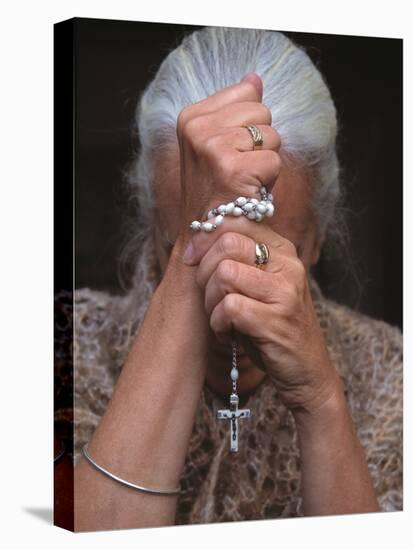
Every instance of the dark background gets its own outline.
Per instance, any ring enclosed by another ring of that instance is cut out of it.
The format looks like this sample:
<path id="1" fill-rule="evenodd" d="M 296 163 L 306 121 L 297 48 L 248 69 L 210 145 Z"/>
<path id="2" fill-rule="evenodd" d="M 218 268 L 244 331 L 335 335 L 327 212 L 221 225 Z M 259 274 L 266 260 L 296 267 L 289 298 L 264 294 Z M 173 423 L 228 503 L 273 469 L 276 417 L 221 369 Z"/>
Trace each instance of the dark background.
<path id="1" fill-rule="evenodd" d="M 286 32 L 289 37 L 305 48 L 326 79 L 338 110 L 340 133 L 338 148 L 346 196 L 345 210 L 350 234 L 349 253 L 342 251 L 329 258 L 324 254 L 315 273 L 326 295 L 374 317 L 402 327 L 402 40 Z M 121 291 L 118 277 L 117 260 L 125 239 L 123 224 L 127 203 L 123 176 L 136 144 L 132 136 L 132 122 L 137 101 L 141 92 L 154 75 L 167 53 L 179 44 L 184 35 L 200 27 L 168 24 L 76 19 L 76 77 L 77 137 L 75 203 L 76 246 L 75 279 L 77 289 L 85 286 L 117 293 Z"/>

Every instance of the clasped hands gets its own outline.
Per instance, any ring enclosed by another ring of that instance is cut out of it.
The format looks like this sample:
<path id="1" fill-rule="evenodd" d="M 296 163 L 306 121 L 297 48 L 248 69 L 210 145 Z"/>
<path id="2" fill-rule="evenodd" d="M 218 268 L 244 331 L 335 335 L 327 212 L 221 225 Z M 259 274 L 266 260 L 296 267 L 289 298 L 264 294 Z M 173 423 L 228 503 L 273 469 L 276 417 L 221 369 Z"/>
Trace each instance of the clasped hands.
<path id="1" fill-rule="evenodd" d="M 196 281 L 204 291 L 206 311 L 209 317 L 211 328 L 219 340 L 225 340 L 233 328 L 245 337 L 260 359 L 260 366 L 274 379 L 281 398 L 290 410 L 313 414 L 341 390 L 339 378 L 331 362 L 313 304 L 305 267 L 297 255 L 296 247 L 266 223 L 254 223 L 242 217 L 234 219 L 228 216 L 214 233 L 192 233 L 184 257 L 184 263 L 196 267 Z M 262 81 L 254 74 L 248 76 L 240 83 L 221 90 L 212 96 L 183 110 L 178 119 L 177 133 L 180 150 L 181 186 L 184 198 L 186 227 L 196 217 L 204 220 L 207 210 L 239 196 L 255 196 L 262 185 L 272 188 L 281 171 L 280 139 L 276 130 L 271 127 L 271 112 L 262 104 Z M 263 271 L 255 267 L 255 245 L 258 241 L 266 244 L 271 254 Z M 256 124 L 264 135 L 263 150 L 252 150 L 251 136 L 242 126 Z"/>

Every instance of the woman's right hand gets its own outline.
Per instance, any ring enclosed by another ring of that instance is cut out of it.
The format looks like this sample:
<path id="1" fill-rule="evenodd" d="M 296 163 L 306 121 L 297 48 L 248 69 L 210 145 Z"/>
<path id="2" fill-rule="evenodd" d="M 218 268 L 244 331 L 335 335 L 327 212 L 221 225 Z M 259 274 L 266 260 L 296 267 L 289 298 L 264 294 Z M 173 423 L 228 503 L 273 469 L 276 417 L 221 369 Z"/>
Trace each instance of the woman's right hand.
<path id="1" fill-rule="evenodd" d="M 209 210 L 218 206 L 222 203 L 234 200 L 239 196 L 259 196 L 259 188 L 264 185 L 271 190 L 279 173 L 281 164 L 279 155 L 280 139 L 278 133 L 271 126 L 272 118 L 270 110 L 262 103 L 262 80 L 254 73 L 249 73 L 241 82 L 223 89 L 199 102 L 184 108 L 179 115 L 177 123 L 177 134 L 180 152 L 181 184 L 184 207 L 184 221 L 187 226 L 193 219 L 204 220 Z M 247 129 L 242 126 L 255 125 L 261 130 L 263 137 L 263 147 L 259 150 L 253 150 L 252 139 Z"/>

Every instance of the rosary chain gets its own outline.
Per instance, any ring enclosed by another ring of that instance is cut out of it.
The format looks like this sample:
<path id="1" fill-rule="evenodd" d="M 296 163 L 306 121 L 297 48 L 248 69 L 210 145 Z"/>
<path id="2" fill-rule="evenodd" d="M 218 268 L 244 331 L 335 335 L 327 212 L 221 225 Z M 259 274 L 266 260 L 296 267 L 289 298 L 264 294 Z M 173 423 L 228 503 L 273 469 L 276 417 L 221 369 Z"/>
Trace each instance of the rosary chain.
<path id="1" fill-rule="evenodd" d="M 234 337 L 232 341 L 232 365 L 231 376 L 233 388 L 233 393 L 236 394 L 237 392 L 237 381 L 239 373 L 238 374 L 237 357 L 237 343 L 235 337 Z"/>

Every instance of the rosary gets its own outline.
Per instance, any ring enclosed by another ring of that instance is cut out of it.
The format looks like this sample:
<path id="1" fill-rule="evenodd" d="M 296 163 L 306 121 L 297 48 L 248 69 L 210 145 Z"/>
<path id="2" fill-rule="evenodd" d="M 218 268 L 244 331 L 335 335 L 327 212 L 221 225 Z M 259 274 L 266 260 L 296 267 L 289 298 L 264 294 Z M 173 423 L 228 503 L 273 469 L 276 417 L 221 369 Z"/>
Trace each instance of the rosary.
<path id="1" fill-rule="evenodd" d="M 265 217 L 272 217 L 274 213 L 273 197 L 263 185 L 260 189 L 261 200 L 254 198 L 239 197 L 234 201 L 227 204 L 223 204 L 216 208 L 208 212 L 208 221 L 202 222 L 194 221 L 190 224 L 190 228 L 194 231 L 201 231 L 210 232 L 215 230 L 223 221 L 226 215 L 232 215 L 236 217 L 243 215 L 252 221 L 259 222 Z M 239 397 L 237 391 L 237 382 L 239 375 L 237 360 L 238 360 L 238 350 L 235 336 L 233 336 L 232 343 L 232 367 L 230 373 L 232 384 L 232 392 L 229 397 L 229 409 L 221 409 L 217 411 L 217 419 L 230 420 L 230 451 L 234 453 L 238 452 L 238 419 L 251 417 L 251 411 L 248 409 L 238 409 Z M 262 243 L 256 243 L 256 267 L 262 268 L 264 264 L 268 262 L 269 254 L 267 247 Z"/>
<path id="2" fill-rule="evenodd" d="M 230 451 L 233 453 L 238 452 L 238 418 L 249 418 L 252 412 L 248 409 L 238 409 L 239 399 L 237 392 L 237 382 L 239 375 L 237 367 L 237 344 L 235 338 L 233 338 L 232 345 L 232 367 L 230 375 L 232 382 L 232 392 L 230 396 L 230 404 L 229 409 L 221 409 L 217 411 L 217 419 L 226 419 L 230 420 Z"/>

